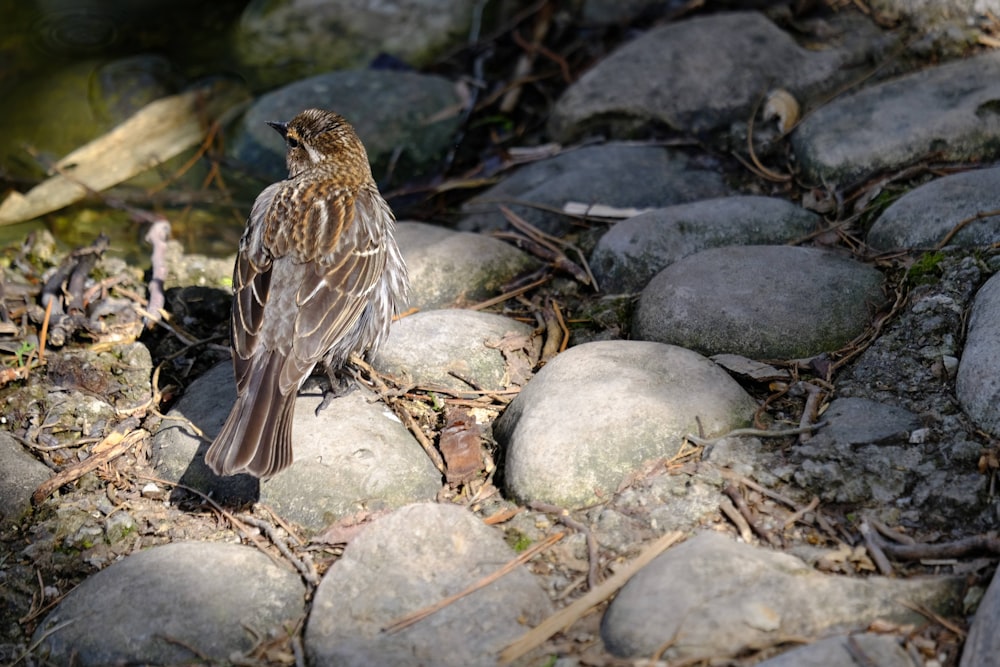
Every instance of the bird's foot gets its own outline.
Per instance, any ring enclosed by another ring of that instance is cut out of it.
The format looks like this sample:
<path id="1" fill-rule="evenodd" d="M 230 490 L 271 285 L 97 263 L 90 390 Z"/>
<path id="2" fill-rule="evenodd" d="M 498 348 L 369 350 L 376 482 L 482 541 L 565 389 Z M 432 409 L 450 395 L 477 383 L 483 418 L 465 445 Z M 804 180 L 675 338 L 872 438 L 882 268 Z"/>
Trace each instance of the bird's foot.
<path id="1" fill-rule="evenodd" d="M 326 373 L 327 383 L 327 387 L 324 391 L 323 398 L 321 402 L 315 410 L 316 417 L 331 404 L 333 400 L 346 395 L 354 391 L 357 387 L 354 379 L 346 376 L 339 371 L 334 371 Z"/>

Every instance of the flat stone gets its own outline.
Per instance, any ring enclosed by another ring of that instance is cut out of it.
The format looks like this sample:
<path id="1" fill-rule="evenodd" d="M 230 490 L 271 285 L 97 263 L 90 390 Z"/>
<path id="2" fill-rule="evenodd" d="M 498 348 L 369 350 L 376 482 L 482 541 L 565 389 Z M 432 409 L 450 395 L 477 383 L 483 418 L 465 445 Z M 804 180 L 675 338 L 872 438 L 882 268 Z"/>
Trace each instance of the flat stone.
<path id="1" fill-rule="evenodd" d="M 810 113 L 792 134 L 792 146 L 807 179 L 843 187 L 879 171 L 896 170 L 920 160 L 933 157 L 935 161 L 960 162 L 995 158 L 1000 152 L 1000 116 L 997 112 L 995 100 L 1000 98 L 1000 52 L 988 52 L 971 58 L 932 67 L 842 96 Z"/>
<path id="2" fill-rule="evenodd" d="M 899 601 L 924 605 L 945 614 L 964 585 L 961 577 L 938 577 L 902 580 L 879 577 L 858 578 L 823 574 L 813 570 L 798 558 L 787 554 L 741 544 L 718 533 L 702 532 L 658 557 L 632 578 L 613 600 L 602 620 L 602 636 L 608 650 L 621 657 L 646 657 L 670 641 L 663 658 L 669 662 L 735 655 L 750 647 L 768 645 L 776 637 L 820 638 L 835 632 L 861 630 L 877 619 L 901 624 L 924 622 L 922 617 Z M 759 623 L 763 609 L 773 622 Z"/>
<path id="3" fill-rule="evenodd" d="M 248 652 L 262 638 L 282 637 L 305 613 L 305 587 L 291 567 L 280 567 L 256 548 L 230 544 L 202 542 L 177 542 L 138 552 L 89 577 L 69 593 L 36 629 L 34 639 L 39 643 L 39 654 L 53 664 L 95 665 L 130 664 L 181 664 L 201 656 L 221 663 L 229 660 L 232 654 Z"/>
<path id="4" fill-rule="evenodd" d="M 523 565 L 492 584 L 458 600 L 425 619 L 395 633 L 385 629 L 411 612 L 436 603 L 474 584 L 516 556 L 498 529 L 486 525 L 469 511 L 454 505 L 428 503 L 406 506 L 374 522 L 347 545 L 342 557 L 333 564 L 317 588 L 305 634 L 305 646 L 310 664 L 366 667 L 376 665 L 495 666 L 497 653 L 552 612 L 550 599 Z"/>
<path id="5" fill-rule="evenodd" d="M 484 300 L 501 292 L 501 287 L 519 275 L 536 269 L 541 264 L 536 259 L 506 242 L 486 235 L 451 230 L 443 227 L 417 222 L 398 222 L 395 237 L 404 258 L 411 284 L 408 307 L 424 310 L 472 304 Z"/>
<path id="6" fill-rule="evenodd" d="M 676 262 L 659 273 L 642 291 L 633 326 L 636 338 L 683 346 L 707 355 L 733 353 L 756 359 L 785 359 L 807 357 L 841 348 L 866 329 L 878 307 L 886 301 L 881 288 L 885 279 L 876 269 L 826 250 L 787 246 L 732 246 L 705 250 Z"/>
<path id="7" fill-rule="evenodd" d="M 868 244 L 875 250 L 885 251 L 900 249 L 936 247 L 958 225 L 980 213 L 1000 209 L 1000 167 L 962 172 L 942 177 L 908 192 L 887 208 L 874 223 L 867 237 Z M 966 223 L 949 241 L 949 245 L 967 246 L 990 245 L 1000 241 L 1000 216 L 992 216 Z"/>
<path id="8" fill-rule="evenodd" d="M 956 392 L 963 409 L 978 427 L 994 435 L 1000 435 L 1000 274 L 995 274 L 979 290 L 975 298 L 968 324 L 968 332 L 956 379 Z"/>
<path id="9" fill-rule="evenodd" d="M 747 424 L 757 404 L 730 376 L 712 362 L 689 350 L 657 343 L 629 341 L 601 341 L 574 346 L 548 362 L 517 396 L 494 426 L 494 435 L 506 452 L 506 490 L 522 502 L 543 501 L 574 509 L 602 501 L 612 494 L 629 474 L 638 470 L 645 462 L 676 453 L 685 434 L 702 432 L 710 438 Z"/>
<path id="10" fill-rule="evenodd" d="M 533 353 L 533 327 L 497 314 L 455 309 L 423 311 L 403 318 L 392 326 L 388 339 L 372 357 L 371 363 L 381 373 L 404 378 L 422 387 L 441 387 L 457 392 L 478 390 L 501 391 L 526 383 L 538 355 Z M 512 358 L 521 350 L 520 358 Z"/>
<path id="11" fill-rule="evenodd" d="M 1000 649 L 1000 634 L 996 631 L 1000 623 L 1000 578 L 995 574 L 977 608 L 964 646 L 960 663 L 960 667 L 988 667 L 995 661 Z"/>
<path id="12" fill-rule="evenodd" d="M 657 208 L 690 201 L 731 194 L 719 172 L 700 166 L 681 152 L 644 144 L 611 142 L 564 151 L 556 156 L 523 166 L 481 194 L 469 199 L 462 207 L 463 216 L 458 225 L 460 229 L 471 231 L 504 229 L 510 226 L 500 209 L 502 204 L 546 233 L 562 233 L 572 229 L 568 219 L 557 213 L 515 203 L 525 202 L 561 210 L 567 202 L 608 205 L 615 207 Z"/>
<path id="13" fill-rule="evenodd" d="M 590 266 L 602 290 L 608 292 L 633 292 L 641 290 L 661 270 L 678 260 L 707 248 L 718 246 L 781 243 L 806 235 L 818 227 L 820 220 L 815 214 L 782 199 L 757 196 L 732 196 L 705 200 L 653 210 L 617 223 L 601 237 L 591 257 Z"/>
<path id="14" fill-rule="evenodd" d="M 704 132 L 746 120 L 763 92 L 783 87 L 801 98 L 819 94 L 847 74 L 853 61 L 877 51 L 886 41 L 869 21 L 855 21 L 843 31 L 848 35 L 868 35 L 868 39 L 856 39 L 854 48 L 808 50 L 759 12 L 725 12 L 668 23 L 654 28 L 615 51 L 586 72 L 562 94 L 552 111 L 548 129 L 557 140 L 565 143 L 599 130 L 618 138 L 631 137 L 661 124 L 683 132 Z"/>
<path id="15" fill-rule="evenodd" d="M 442 478 L 414 438 L 391 411 L 368 391 L 359 388 L 333 400 L 318 416 L 315 412 L 323 398 L 318 390 L 301 392 L 296 401 L 293 419 L 294 464 L 263 484 L 248 474 L 217 478 L 204 463 L 204 452 L 223 423 L 235 401 L 235 386 L 231 364 L 225 361 L 191 384 L 169 416 L 188 419 L 202 430 L 206 439 L 199 439 L 182 421 L 166 420 L 154 436 L 156 468 L 165 479 L 179 481 L 232 503 L 260 500 L 274 507 L 283 517 L 303 525 L 307 530 L 318 531 L 341 517 L 356 513 L 360 509 L 381 510 L 435 497 Z"/>

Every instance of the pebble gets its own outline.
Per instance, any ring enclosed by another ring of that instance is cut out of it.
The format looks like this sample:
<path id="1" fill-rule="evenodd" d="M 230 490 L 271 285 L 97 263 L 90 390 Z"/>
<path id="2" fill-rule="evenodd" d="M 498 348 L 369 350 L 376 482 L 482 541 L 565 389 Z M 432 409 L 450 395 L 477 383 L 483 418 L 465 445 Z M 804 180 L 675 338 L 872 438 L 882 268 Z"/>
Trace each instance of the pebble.
<path id="1" fill-rule="evenodd" d="M 492 584 L 445 607 L 425 619 L 397 632 L 386 628 L 414 612 L 470 587 L 516 556 L 499 531 L 458 506 L 426 503 L 407 506 L 374 522 L 349 544 L 342 557 L 330 568 L 317 589 L 304 636 L 310 663 L 352 666 L 387 665 L 495 666 L 495 654 L 553 612 L 551 600 L 529 571 L 522 565 Z"/>
<path id="2" fill-rule="evenodd" d="M 540 501 L 575 509 L 606 500 L 630 474 L 646 462 L 676 453 L 685 434 L 702 432 L 710 438 L 748 423 L 756 404 L 720 367 L 688 349 L 656 343 L 631 341 L 600 341 L 574 346 L 545 365 L 512 402 L 494 426 L 495 437 L 506 453 L 506 486 L 509 493 L 523 502 Z"/>
<path id="3" fill-rule="evenodd" d="M 527 383 L 540 351 L 538 342 L 533 340 L 533 327 L 500 315 L 466 310 L 425 310 L 401 319 L 391 330 L 388 339 L 372 358 L 372 365 L 380 372 L 405 379 L 419 386 L 429 388 L 438 387 L 453 392 L 502 391 Z"/>
<path id="4" fill-rule="evenodd" d="M 557 234 L 570 230 L 571 226 L 564 216 L 542 209 L 538 205 L 561 209 L 569 201 L 629 208 L 656 208 L 689 201 L 731 194 L 720 173 L 709 166 L 702 166 L 680 152 L 642 143 L 610 142 L 578 148 L 523 166 L 481 194 L 471 198 L 462 207 L 463 216 L 457 225 L 464 231 L 486 231 L 509 228 L 510 224 L 499 207 L 506 206 L 517 215 L 546 233 Z M 529 202 L 537 206 L 526 206 L 516 202 Z"/>
<path id="5" fill-rule="evenodd" d="M 297 398 L 293 419 L 293 464 L 284 473 L 262 484 L 248 475 L 220 478 L 210 472 L 203 458 L 212 437 L 219 431 L 236 397 L 231 364 L 224 361 L 190 385 L 153 440 L 158 474 L 171 481 L 178 481 L 230 502 L 260 501 L 270 505 L 283 516 L 316 533 L 337 519 L 363 511 L 379 511 L 434 497 L 440 487 L 440 475 L 411 434 L 388 408 L 366 390 L 358 389 L 335 399 L 317 415 L 322 396 L 318 389 L 304 391 Z M 184 423 L 185 418 L 200 427 L 206 439 L 197 438 Z"/>
<path id="6" fill-rule="evenodd" d="M 812 248 L 785 246 L 732 246 L 705 250 L 675 262 L 659 273 L 642 291 L 635 318 L 634 331 L 636 338 L 680 345 L 708 355 L 731 353 L 758 359 L 782 359 L 808 357 L 839 349 L 864 331 L 878 307 L 885 304 L 882 273 L 870 266 L 829 251 Z"/>
<path id="7" fill-rule="evenodd" d="M 959 366 L 956 385 L 957 396 L 969 417 L 981 428 L 991 433 L 1000 433 L 1000 353 L 1000 275 L 994 275 L 979 289 L 970 314 L 964 352 Z"/>
<path id="8" fill-rule="evenodd" d="M 402 221 L 397 224 L 395 237 L 403 255 L 411 285 L 408 307 L 423 310 L 471 305 L 496 295 L 503 285 L 519 276 L 539 268 L 540 262 L 526 253 L 499 239 L 484 235 L 450 230 L 440 226 L 417 222 Z"/>
<path id="9" fill-rule="evenodd" d="M 974 246 L 989 245 L 1000 241 L 1000 217 L 988 216 L 978 220 L 968 221 L 979 214 L 1000 209 L 1000 168 L 994 167 L 962 172 L 942 177 L 907 192 L 886 209 L 878 218 L 870 230 L 867 238 L 869 245 L 876 250 L 887 251 L 903 248 L 934 247 L 946 240 L 947 235 L 965 223 L 948 241 L 948 245 Z"/>
<path id="10" fill-rule="evenodd" d="M 709 199 L 652 210 L 617 223 L 600 238 L 591 256 L 590 265 L 601 289 L 606 292 L 637 292 L 643 289 L 657 273 L 676 261 L 705 249 L 719 246 L 781 243 L 805 236 L 819 227 L 820 220 L 817 215 L 783 199 L 769 197 L 737 196 Z"/>
<path id="11" fill-rule="evenodd" d="M 282 637 L 287 624 L 292 624 L 305 613 L 304 586 L 292 569 L 277 566 L 267 555 L 253 547 L 211 542 L 177 542 L 138 552 L 97 572 L 67 594 L 38 627 L 33 638 L 39 645 L 39 655 L 56 664 L 92 666 L 128 663 L 180 664 L 202 656 L 221 663 L 252 649 L 260 637 Z"/>
<path id="12" fill-rule="evenodd" d="M 601 634 L 608 649 L 618 657 L 647 657 L 669 642 L 664 657 L 671 661 L 707 660 L 719 654 L 734 655 L 751 646 L 766 646 L 779 637 L 816 637 L 881 620 L 903 624 L 922 622 L 923 617 L 895 600 L 906 599 L 912 604 L 936 604 L 954 594 L 963 586 L 960 576 L 903 580 L 879 577 L 849 578 L 819 573 L 795 556 L 744 545 L 717 533 L 702 532 L 664 553 L 628 581 L 610 605 L 602 620 Z"/>

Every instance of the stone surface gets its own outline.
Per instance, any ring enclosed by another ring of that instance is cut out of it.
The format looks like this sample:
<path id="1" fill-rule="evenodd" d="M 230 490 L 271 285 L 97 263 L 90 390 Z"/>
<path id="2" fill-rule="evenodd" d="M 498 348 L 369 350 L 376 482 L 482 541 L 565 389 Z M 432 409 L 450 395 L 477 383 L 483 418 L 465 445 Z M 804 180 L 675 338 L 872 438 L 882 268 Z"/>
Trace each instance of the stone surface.
<path id="1" fill-rule="evenodd" d="M 41 654 L 54 664 L 104 665 L 128 663 L 178 664 L 192 659 L 192 648 L 200 656 L 219 662 L 228 660 L 233 652 L 245 652 L 255 645 L 259 637 L 280 637 L 305 613 L 304 588 L 295 572 L 275 565 L 269 557 L 255 548 L 221 543 L 180 542 L 156 547 L 133 555 L 93 575 L 67 595 L 36 629 L 35 640 L 41 643 Z"/>
<path id="2" fill-rule="evenodd" d="M 403 377 L 421 387 L 443 387 L 450 391 L 460 392 L 473 390 L 502 391 L 526 382 L 537 355 L 532 354 L 532 327 L 497 314 L 455 309 L 423 311 L 401 319 L 391 328 L 389 337 L 372 358 L 372 365 L 381 372 L 392 376 Z M 525 349 L 519 358 L 507 359 Z"/>
<path id="3" fill-rule="evenodd" d="M 358 389 L 338 398 L 318 414 L 314 412 L 323 399 L 318 389 L 300 393 L 294 410 L 293 425 L 294 462 L 288 469 L 263 484 L 248 475 L 220 478 L 213 475 L 204 462 L 204 452 L 223 423 L 236 397 L 231 364 L 222 362 L 191 385 L 169 416 L 189 420 L 203 430 L 206 440 L 198 439 L 182 421 L 166 420 L 154 439 L 159 474 L 234 502 L 259 499 L 277 509 L 284 516 L 316 532 L 337 519 L 362 509 L 376 511 L 434 497 L 440 485 L 440 474 L 396 416 L 365 390 Z"/>
<path id="4" fill-rule="evenodd" d="M 582 507 L 608 498 L 629 473 L 639 470 L 643 463 L 676 452 L 685 434 L 702 432 L 709 438 L 746 424 L 756 404 L 727 374 L 710 361 L 687 349 L 655 343 L 626 341 L 602 341 L 575 346 L 553 359 L 530 381 L 495 424 L 494 434 L 506 453 L 506 484 L 509 494 L 523 502 L 538 500 L 566 507 Z"/>
<path id="5" fill-rule="evenodd" d="M 792 649 L 776 657 L 758 663 L 758 667 L 856 667 L 858 663 L 855 658 L 859 651 L 874 665 L 881 667 L 921 667 L 914 662 L 896 637 L 866 633 L 846 635 L 822 639 L 806 646 Z"/>
<path id="6" fill-rule="evenodd" d="M 532 224 L 549 233 L 566 231 L 571 227 L 563 215 L 517 203 L 524 202 L 560 209 L 568 202 L 639 208 L 655 208 L 729 193 L 718 172 L 700 165 L 679 152 L 649 145 L 613 142 L 565 151 L 556 156 L 523 166 L 483 193 L 468 200 L 462 207 L 464 216 L 459 222 L 459 228 L 472 231 L 502 229 L 510 226 L 500 209 L 503 204 Z"/>
<path id="7" fill-rule="evenodd" d="M 865 175 L 900 168 L 922 159 L 955 161 L 992 160 L 1000 153 L 1000 115 L 996 112 L 995 101 L 1000 95 L 1000 53 L 989 52 L 978 56 L 922 70 L 842 96 L 813 111 L 792 134 L 792 146 L 807 178 L 813 181 L 847 186 Z"/>
<path id="8" fill-rule="evenodd" d="M 491 666 L 497 664 L 496 654 L 553 611 L 549 598 L 523 565 L 481 590 L 465 596 L 418 623 L 395 633 L 385 628 L 410 613 L 455 594 L 499 569 L 517 555 L 505 544 L 501 533 L 464 509 L 452 505 L 420 504 L 404 507 L 376 521 L 349 544 L 341 558 L 330 568 L 316 592 L 306 630 L 306 648 L 311 664 L 354 666 L 391 665 Z"/>
<path id="9" fill-rule="evenodd" d="M 975 612 L 961 658 L 960 667 L 986 667 L 993 662 L 1000 651 L 1000 635 L 995 631 L 1000 623 L 1000 580 L 995 573 Z"/>
<path id="10" fill-rule="evenodd" d="M 745 122 L 762 93 L 775 88 L 785 88 L 800 97 L 814 96 L 846 73 L 852 60 L 867 51 L 877 52 L 881 39 L 868 23 L 854 22 L 845 32 L 853 36 L 868 35 L 870 39 L 853 42 L 860 53 L 841 48 L 809 50 L 796 43 L 791 36 L 758 12 L 724 12 L 659 26 L 614 51 L 567 89 L 553 108 L 548 129 L 558 141 L 569 142 L 596 130 L 608 130 L 613 137 L 627 138 L 658 124 L 684 132 L 695 133 L 718 129 L 738 120 Z"/>
<path id="11" fill-rule="evenodd" d="M 24 447 L 8 433 L 0 431 L 0 468 L 3 472 L 0 476 L 0 527 L 6 527 L 20 520 L 31 509 L 31 495 L 38 486 L 50 478 L 52 471 L 25 451 Z"/>
<path id="12" fill-rule="evenodd" d="M 733 196 L 715 199 L 709 199 L 653 210 L 617 223 L 601 237 L 591 256 L 590 266 L 602 290 L 609 292 L 639 292 L 661 270 L 676 261 L 706 248 L 722 246 L 779 243 L 804 236 L 817 228 L 820 221 L 818 216 L 783 199 L 755 196 Z"/>
<path id="13" fill-rule="evenodd" d="M 721 652 L 730 656 L 752 646 L 767 645 L 774 636 L 818 637 L 834 632 L 862 629 L 875 620 L 903 623 L 921 622 L 921 616 L 898 601 L 903 599 L 946 611 L 949 607 L 947 601 L 962 585 L 960 577 L 902 580 L 874 577 L 864 579 L 820 574 L 794 556 L 741 544 L 717 533 L 701 533 L 664 553 L 625 584 L 608 609 L 602 623 L 602 636 L 608 648 L 616 655 L 627 657 L 649 656 L 669 640 L 673 640 L 663 656 L 669 660 L 707 659 Z"/>
<path id="14" fill-rule="evenodd" d="M 434 118 L 460 102 L 452 82 L 440 77 L 412 72 L 360 70 L 345 70 L 322 74 L 294 82 L 261 96 L 252 104 L 233 131 L 227 150 L 230 156 L 251 168 L 255 174 L 270 182 L 286 178 L 285 147 L 280 137 L 265 121 L 288 121 L 303 109 L 314 107 L 332 110 L 344 116 L 354 127 L 366 148 L 376 181 L 382 183 L 395 151 L 400 151 L 395 164 L 397 177 L 410 176 L 432 167 L 451 145 L 452 136 L 458 125 L 457 114 Z"/>
<path id="15" fill-rule="evenodd" d="M 471 304 L 484 300 L 499 293 L 503 284 L 526 272 L 536 269 L 540 265 L 537 260 L 506 242 L 486 235 L 455 231 L 439 226 L 416 222 L 398 222 L 395 237 L 402 253 L 410 279 L 409 307 L 423 310 Z"/>
<path id="16" fill-rule="evenodd" d="M 287 0 L 272 2 L 258 0 L 247 5 L 232 38 L 243 71 L 258 87 L 267 88 L 329 70 L 363 66 L 384 52 L 416 66 L 425 64 L 444 49 L 465 39 L 473 13 L 473 6 L 461 0 L 407 0 L 369 1 L 346 3 L 303 0 Z"/>
<path id="17" fill-rule="evenodd" d="M 994 275 L 978 290 L 968 322 L 968 332 L 964 350 L 958 370 L 956 389 L 958 398 L 967 415 L 982 429 L 996 435 L 1000 435 L 1000 275 Z"/>
<path id="18" fill-rule="evenodd" d="M 1000 209 L 1000 166 L 948 175 L 918 187 L 899 198 L 880 215 L 868 233 L 867 242 L 873 249 L 884 251 L 905 248 L 924 248 L 936 246 L 961 224 L 962 228 L 949 239 L 948 244 L 966 246 L 989 245 L 1000 241 L 1000 216 L 991 216 L 969 221 L 979 214 Z"/>
<path id="19" fill-rule="evenodd" d="M 806 357 L 841 348 L 865 330 L 878 308 L 885 303 L 882 275 L 875 269 L 829 251 L 789 246 L 734 246 L 706 250 L 678 261 L 660 272 L 643 290 L 635 316 L 634 333 L 639 339 L 663 342 L 688 347 L 704 354 L 735 353 L 755 359 L 784 359 Z"/>

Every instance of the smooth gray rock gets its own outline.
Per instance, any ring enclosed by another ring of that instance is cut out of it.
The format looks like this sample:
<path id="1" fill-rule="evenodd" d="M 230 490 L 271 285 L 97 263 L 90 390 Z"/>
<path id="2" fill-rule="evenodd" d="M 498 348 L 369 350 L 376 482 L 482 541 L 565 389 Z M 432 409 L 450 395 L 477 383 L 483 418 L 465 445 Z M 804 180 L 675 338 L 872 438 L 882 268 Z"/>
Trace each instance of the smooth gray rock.
<path id="1" fill-rule="evenodd" d="M 380 54 L 388 53 L 415 66 L 426 64 L 450 45 L 464 43 L 473 14 L 474 6 L 463 0 L 381 0 L 377 2 L 317 2 L 309 0 L 287 0 L 280 2 L 257 0 L 248 4 L 236 26 L 232 39 L 242 73 L 253 81 L 258 88 L 267 88 L 326 71 L 363 66 Z"/>
<path id="2" fill-rule="evenodd" d="M 829 251 L 791 246 L 733 246 L 706 250 L 677 261 L 659 273 L 642 292 L 633 327 L 636 338 L 684 346 L 707 355 L 734 353 L 757 359 L 782 359 L 799 358 L 839 349 L 865 330 L 879 306 L 886 302 L 882 290 L 884 279 L 878 270 Z"/>
<path id="3" fill-rule="evenodd" d="M 387 632 L 383 629 L 404 616 L 465 589 L 516 556 L 497 529 L 488 526 L 468 511 L 451 504 L 418 504 L 402 508 L 374 522 L 348 544 L 342 557 L 330 568 L 317 589 L 305 633 L 305 647 L 311 664 L 366 667 L 403 665 L 496 666 L 498 652 L 552 612 L 551 600 L 523 565 L 492 584 L 454 602 L 429 617 L 399 632 Z"/>
<path id="4" fill-rule="evenodd" d="M 6 527 L 20 520 L 31 509 L 31 497 L 35 489 L 50 478 L 53 473 L 48 467 L 29 454 L 21 444 L 8 433 L 0 431 L 0 496 L 0 526 Z"/>
<path id="5" fill-rule="evenodd" d="M 836 398 L 821 417 L 828 425 L 816 431 L 807 441 L 792 447 L 794 459 L 798 463 L 794 478 L 798 485 L 815 493 L 823 500 L 841 503 L 867 503 L 873 501 L 887 505 L 896 504 L 919 484 L 921 476 L 929 473 L 921 448 L 909 443 L 910 434 L 920 426 L 918 416 L 905 409 L 861 398 Z"/>
<path id="6" fill-rule="evenodd" d="M 486 235 L 455 231 L 434 225 L 417 222 L 398 222 L 395 237 L 404 258 L 411 284 L 408 306 L 423 310 L 476 303 L 500 293 L 502 285 L 519 275 L 535 269 L 540 264 L 536 259 L 506 242 Z"/>
<path id="7" fill-rule="evenodd" d="M 996 632 L 1000 624 L 1000 577 L 995 573 L 988 587 L 975 612 L 963 650 L 959 667 L 990 667 L 995 661 L 1000 652 L 1000 633 Z"/>
<path id="8" fill-rule="evenodd" d="M 847 636 L 830 637 L 799 648 L 794 648 L 776 657 L 758 663 L 757 667 L 858 667 L 855 657 L 859 652 L 869 660 L 871 665 L 879 667 L 922 667 L 913 661 L 901 644 L 901 640 L 895 636 L 866 633 L 860 633 Z M 856 648 L 853 654 L 850 646 L 852 642 Z"/>
<path id="9" fill-rule="evenodd" d="M 979 56 L 932 67 L 840 97 L 810 113 L 792 134 L 792 146 L 807 179 L 843 187 L 879 171 L 898 169 L 925 158 L 943 161 L 989 160 L 1000 154 L 1000 118 L 994 101 L 1000 96 L 1000 52 L 988 52 Z"/>
<path id="10" fill-rule="evenodd" d="M 568 219 L 556 213 L 514 203 L 521 201 L 561 209 L 569 201 L 620 207 L 653 208 L 731 194 L 719 173 L 700 166 L 682 153 L 656 146 L 623 142 L 609 142 L 565 151 L 554 157 L 523 166 L 483 193 L 467 201 L 462 208 L 464 216 L 459 222 L 459 229 L 474 231 L 504 229 L 510 226 L 500 209 L 503 204 L 529 222 L 547 233 L 562 233 L 572 228 Z"/>
<path id="11" fill-rule="evenodd" d="M 322 74 L 294 82 L 261 96 L 250 107 L 234 129 L 227 149 L 230 156 L 252 168 L 253 172 L 272 181 L 287 178 L 284 142 L 265 121 L 287 121 L 306 108 L 315 107 L 331 110 L 343 115 L 356 130 L 366 149 L 376 181 L 381 183 L 395 152 L 401 150 L 395 163 L 397 177 L 411 176 L 431 167 L 449 148 L 458 123 L 457 114 L 430 121 L 443 109 L 460 103 L 453 83 L 442 77 L 417 73 L 382 70 L 345 70 Z"/>
<path id="12" fill-rule="evenodd" d="M 96 665 L 129 664 L 180 664 L 203 656 L 218 662 L 228 661 L 234 652 L 244 653 L 257 644 L 259 637 L 283 637 L 305 612 L 305 587 L 291 567 L 280 567 L 256 548 L 223 543 L 177 542 L 138 552 L 88 578 L 69 593 L 36 629 L 34 639 L 40 642 L 39 653 L 53 664 Z"/>
<path id="13" fill-rule="evenodd" d="M 263 484 L 249 475 L 217 478 L 204 463 L 204 451 L 223 423 L 236 397 L 231 364 L 222 362 L 189 386 L 182 398 L 168 416 L 186 418 L 203 430 L 206 440 L 198 439 L 182 421 L 166 420 L 154 437 L 156 468 L 163 477 L 212 493 L 218 498 L 238 502 L 258 499 L 274 507 L 282 516 L 316 532 L 340 517 L 358 512 L 359 507 L 375 511 L 435 497 L 442 478 L 414 438 L 389 409 L 366 390 L 359 388 L 334 400 L 316 416 L 315 411 L 322 399 L 319 389 L 301 392 L 295 404 L 293 420 L 294 464 Z"/>
<path id="14" fill-rule="evenodd" d="M 782 199 L 758 196 L 733 196 L 705 200 L 653 210 L 617 223 L 600 239 L 591 257 L 590 266 L 601 289 L 606 292 L 633 292 L 641 290 L 661 270 L 677 260 L 707 248 L 730 245 L 781 243 L 805 235 L 817 228 L 821 219 L 813 213 Z"/>
<path id="15" fill-rule="evenodd" d="M 867 243 L 876 250 L 885 251 L 902 248 L 935 247 L 960 223 L 980 213 L 1000 209 L 1000 166 L 963 172 L 942 177 L 912 190 L 901 197 L 882 213 L 869 231 Z M 949 245 L 977 246 L 1000 242 L 1000 216 L 992 216 L 968 223 L 950 239 Z"/>
<path id="16" fill-rule="evenodd" d="M 602 636 L 609 651 L 623 657 L 647 656 L 672 639 L 664 657 L 667 661 L 705 659 L 720 655 L 735 655 L 752 646 L 768 645 L 775 636 L 818 638 L 832 633 L 863 629 L 876 619 L 899 623 L 920 623 L 923 618 L 899 601 L 925 605 L 946 614 L 964 585 L 961 577 L 912 578 L 904 580 L 879 577 L 858 578 L 818 573 L 794 556 L 741 544 L 718 533 L 703 532 L 662 554 L 627 583 L 612 602 L 602 621 Z"/>
<path id="17" fill-rule="evenodd" d="M 978 290 L 968 322 L 968 329 L 964 351 L 960 361 L 956 382 L 956 392 L 963 409 L 978 427 L 994 435 L 1000 435 L 1000 274 L 995 274 Z"/>
<path id="18" fill-rule="evenodd" d="M 497 314 L 455 309 L 423 311 L 403 318 L 392 326 L 388 339 L 372 357 L 371 363 L 379 372 L 405 378 L 421 387 L 441 387 L 458 392 L 474 390 L 502 391 L 525 383 L 538 355 L 524 354 L 519 374 L 516 368 L 512 377 L 506 355 L 516 353 L 501 350 L 501 341 L 506 337 L 517 340 L 531 350 L 533 329 L 528 325 Z"/>
<path id="19" fill-rule="evenodd" d="M 685 434 L 702 432 L 710 438 L 747 424 L 757 403 L 717 365 L 689 350 L 656 343 L 629 341 L 601 341 L 574 346 L 548 362 L 517 396 L 494 426 L 495 439 L 506 449 L 506 485 L 508 492 L 523 502 L 539 500 L 574 509 L 602 501 L 615 492 L 626 476 L 640 468 L 643 463 L 676 452 Z"/>
<path id="20" fill-rule="evenodd" d="M 565 91 L 553 108 L 549 124 L 550 133 L 559 141 L 566 143 L 596 130 L 609 130 L 611 136 L 626 138 L 661 124 L 685 132 L 703 132 L 724 127 L 735 121 L 746 121 L 763 92 L 785 87 L 797 97 L 809 97 L 836 85 L 850 70 L 851 61 L 878 51 L 887 42 L 869 21 L 855 21 L 845 31 L 854 47 L 810 50 L 798 45 L 792 37 L 757 11 L 721 13 L 664 24 L 627 43 L 591 68 Z M 860 33 L 869 39 L 851 39 Z"/>

